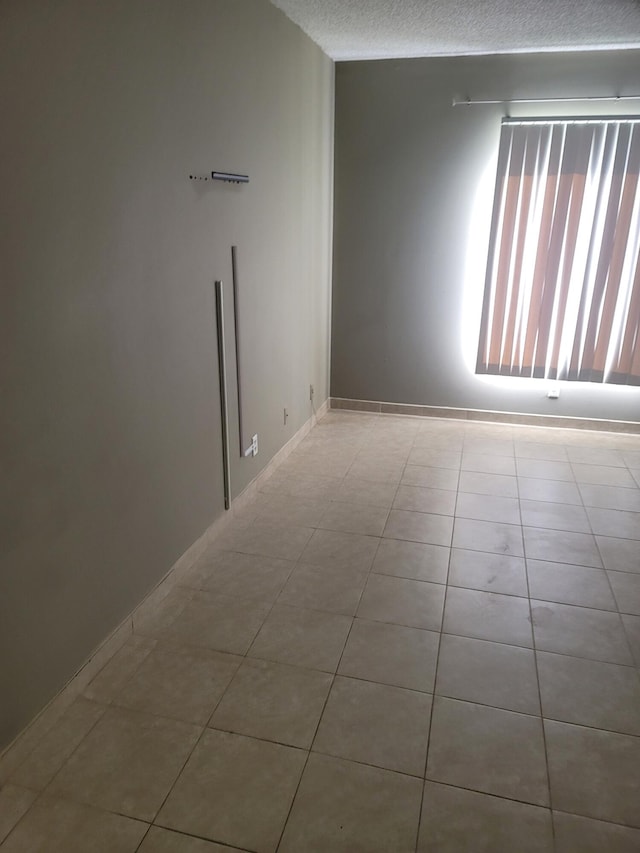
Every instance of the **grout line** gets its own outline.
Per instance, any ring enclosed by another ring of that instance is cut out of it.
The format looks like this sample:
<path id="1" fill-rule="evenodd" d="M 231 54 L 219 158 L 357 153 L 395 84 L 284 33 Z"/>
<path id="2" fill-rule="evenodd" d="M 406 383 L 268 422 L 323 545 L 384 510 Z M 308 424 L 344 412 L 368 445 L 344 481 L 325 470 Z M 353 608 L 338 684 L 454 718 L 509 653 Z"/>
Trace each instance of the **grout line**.
<path id="1" fill-rule="evenodd" d="M 540 714 L 540 721 L 545 759 L 545 764 L 549 805 L 549 812 L 551 816 L 551 828 L 553 849 L 556 850 L 555 824 L 552 815 L 552 807 L 553 805 L 551 787 L 551 781 L 549 763 L 549 757 L 545 725 L 545 718 L 543 712 L 542 695 L 540 681 L 540 675 L 538 661 L 538 654 L 535 631 L 534 627 L 532 601 L 530 592 L 529 571 L 527 561 L 525 556 L 525 575 L 527 587 L 529 606 L 529 614 L 531 629 L 532 645 L 536 675 L 536 681 Z"/>
<path id="2" fill-rule="evenodd" d="M 434 712 L 436 701 L 436 693 L 438 673 L 442 643 L 442 639 L 444 635 L 445 615 L 447 603 L 453 546 L 453 539 L 455 531 L 455 515 L 452 527 L 449 551 L 449 559 L 447 565 L 447 572 L 445 580 L 445 588 L 441 618 L 433 685 L 431 705 L 427 735 L 427 746 L 425 756 L 423 777 L 422 794 L 420 805 L 416 843 L 416 853 L 418 846 L 422 824 L 423 809 L 426 790 L 428 762 L 431 742 Z M 456 489 L 456 504 L 454 512 L 457 506 L 459 491 Z M 460 469 L 458 469 L 458 484 L 460 477 Z"/>

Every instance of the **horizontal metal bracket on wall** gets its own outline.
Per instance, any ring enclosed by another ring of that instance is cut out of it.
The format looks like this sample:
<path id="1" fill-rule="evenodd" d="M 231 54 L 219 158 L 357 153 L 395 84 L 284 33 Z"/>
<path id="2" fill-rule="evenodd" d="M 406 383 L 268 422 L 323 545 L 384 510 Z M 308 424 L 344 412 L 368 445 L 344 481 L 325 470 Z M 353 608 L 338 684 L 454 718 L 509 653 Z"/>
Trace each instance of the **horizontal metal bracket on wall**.
<path id="1" fill-rule="evenodd" d="M 219 180 L 227 182 L 240 183 L 249 183 L 249 176 L 247 175 L 213 171 L 211 174 L 213 180 Z"/>
<path id="2" fill-rule="evenodd" d="M 192 181 L 202 181 L 217 180 L 232 183 L 242 184 L 249 182 L 249 175 L 213 171 L 212 172 L 202 173 L 194 173 L 189 175 L 189 179 Z"/>

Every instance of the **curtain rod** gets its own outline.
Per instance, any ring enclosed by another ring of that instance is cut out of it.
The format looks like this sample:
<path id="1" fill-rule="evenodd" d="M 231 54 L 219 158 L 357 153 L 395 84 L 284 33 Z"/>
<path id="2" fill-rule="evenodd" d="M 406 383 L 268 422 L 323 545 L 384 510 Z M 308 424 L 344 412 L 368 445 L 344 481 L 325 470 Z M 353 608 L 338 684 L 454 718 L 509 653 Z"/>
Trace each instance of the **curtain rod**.
<path id="1" fill-rule="evenodd" d="M 498 99 L 473 100 L 469 98 L 465 99 L 458 99 L 454 98 L 452 102 L 452 107 L 461 106 L 492 105 L 513 104 L 556 103 L 584 102 L 599 101 L 615 101 L 640 100 L 640 95 L 615 95 L 611 96 L 560 97 L 530 98 Z"/>

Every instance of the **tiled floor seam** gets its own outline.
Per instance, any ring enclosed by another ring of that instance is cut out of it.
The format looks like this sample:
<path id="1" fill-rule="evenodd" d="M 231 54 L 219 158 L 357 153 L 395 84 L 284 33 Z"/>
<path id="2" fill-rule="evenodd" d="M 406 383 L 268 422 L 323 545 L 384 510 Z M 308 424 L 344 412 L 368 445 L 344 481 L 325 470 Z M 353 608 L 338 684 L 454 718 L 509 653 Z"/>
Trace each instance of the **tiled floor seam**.
<path id="1" fill-rule="evenodd" d="M 432 701 L 430 711 L 428 728 L 427 743 L 424 766 L 422 789 L 416 838 L 416 853 L 418 853 L 418 848 L 422 826 L 422 821 L 427 779 L 427 773 L 433 721 L 434 709 L 436 701 L 436 691 L 444 625 L 445 614 L 447 603 L 447 593 L 453 547 L 453 541 L 449 549 L 449 559 L 447 565 L 447 574 L 445 582 L 445 594 L 443 604 L 438 642 L 438 646 L 434 673 L 432 693 Z M 456 504 L 457 500 L 458 491 L 456 492 Z"/>
<path id="2" fill-rule="evenodd" d="M 209 725 L 217 708 L 224 697 L 232 682 L 232 677 L 215 704 L 207 721 L 202 727 L 200 734 L 182 764 L 165 796 L 156 811 L 151 824 L 156 825 L 156 821 L 164 806 L 177 784 L 186 766 L 209 728 Z M 262 625 L 265 622 L 275 605 L 275 600 L 271 605 Z M 253 642 L 253 640 L 244 654 L 239 656 L 245 660 Z M 259 628 L 256 632 L 256 637 L 259 630 Z"/>
<path id="3" fill-rule="evenodd" d="M 335 681 L 346 646 L 349 640 L 355 619 L 354 615 L 348 632 L 334 673 L 332 673 L 332 679 L 323 704 L 322 709 L 317 721 L 313 736 L 311 739 L 304 764 L 293 796 L 286 817 L 284 821 L 276 849 L 276 853 L 280 850 L 285 831 L 289 820 L 308 765 L 314 743 Z M 375 553 L 368 571 L 368 577 L 371 573 L 371 567 L 375 558 Z M 361 591 L 359 602 L 362 595 Z"/>
<path id="4" fill-rule="evenodd" d="M 525 570 L 529 607 L 529 616 L 531 632 L 532 646 L 534 657 L 539 708 L 540 712 L 540 721 L 545 758 L 545 765 L 548 799 L 548 809 L 550 817 L 552 842 L 554 852 L 557 847 L 556 841 L 555 826 L 552 815 L 552 801 L 551 782 L 547 741 L 544 723 L 542 696 L 538 663 L 538 656 L 534 626 L 529 575 L 529 571 L 524 534 L 524 525 L 522 529 L 523 539 L 523 549 Z M 518 481 L 518 493 L 520 496 L 520 485 Z"/>
<path id="5" fill-rule="evenodd" d="M 608 585 L 617 608 L 617 612 L 621 623 L 624 636 L 627 644 L 629 655 L 633 665 L 635 665 L 637 670 L 640 663 L 635 657 L 634 652 L 629 636 L 629 632 L 623 618 L 619 603 L 612 585 L 602 552 L 599 545 L 597 536 L 593 536 L 603 565 Z"/>
<path id="6" fill-rule="evenodd" d="M 356 616 L 354 616 L 347 634 L 340 658 L 337 663 L 335 671 L 332 675 L 332 679 L 323 704 L 307 753 L 306 759 L 301 773 L 285 820 L 282 829 L 276 849 L 276 853 L 280 850 L 285 831 L 290 817 L 306 770 L 324 713 L 332 691 L 344 652 L 350 636 Z"/>

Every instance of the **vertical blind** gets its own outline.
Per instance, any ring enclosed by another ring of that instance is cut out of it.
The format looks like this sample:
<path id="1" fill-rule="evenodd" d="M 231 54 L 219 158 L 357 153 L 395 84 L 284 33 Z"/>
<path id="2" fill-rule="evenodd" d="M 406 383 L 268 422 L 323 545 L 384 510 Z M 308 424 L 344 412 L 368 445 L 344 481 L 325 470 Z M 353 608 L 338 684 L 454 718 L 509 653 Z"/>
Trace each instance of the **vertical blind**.
<path id="1" fill-rule="evenodd" d="M 504 122 L 502 126 L 476 373 L 640 385 L 640 120 L 608 120 Z"/>

